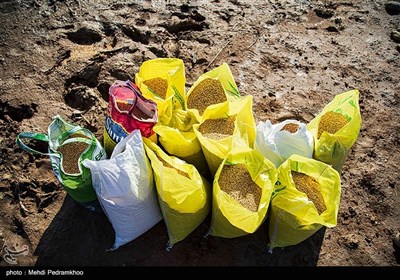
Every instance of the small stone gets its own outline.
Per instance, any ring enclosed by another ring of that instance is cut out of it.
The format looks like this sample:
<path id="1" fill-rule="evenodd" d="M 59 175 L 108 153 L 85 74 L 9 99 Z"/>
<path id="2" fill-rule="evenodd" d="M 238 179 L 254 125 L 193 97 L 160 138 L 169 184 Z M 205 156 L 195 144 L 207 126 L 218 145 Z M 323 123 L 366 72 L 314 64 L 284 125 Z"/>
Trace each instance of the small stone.
<path id="1" fill-rule="evenodd" d="M 400 43 L 400 32 L 396 31 L 392 31 L 391 34 L 391 38 L 394 42 L 399 43 Z"/>
<path id="2" fill-rule="evenodd" d="M 393 241 L 398 248 L 400 248 L 400 233 L 397 233 L 395 236 L 394 234 Z"/>
<path id="3" fill-rule="evenodd" d="M 385 9 L 389 15 L 396 15 L 400 14 L 400 3 L 395 1 L 390 1 L 385 4 Z"/>
<path id="4" fill-rule="evenodd" d="M 354 250 L 358 248 L 359 246 L 359 241 L 356 235 L 354 234 L 350 234 L 345 236 L 344 236 L 339 239 L 339 243 L 341 243 L 347 248 L 351 250 Z"/>

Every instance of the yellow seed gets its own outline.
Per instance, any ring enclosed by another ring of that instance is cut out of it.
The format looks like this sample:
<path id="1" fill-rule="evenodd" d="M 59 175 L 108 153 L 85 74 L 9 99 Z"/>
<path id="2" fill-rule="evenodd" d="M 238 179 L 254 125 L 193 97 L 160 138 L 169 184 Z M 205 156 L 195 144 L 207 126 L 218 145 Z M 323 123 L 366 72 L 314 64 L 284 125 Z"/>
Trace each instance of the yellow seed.
<path id="1" fill-rule="evenodd" d="M 178 173 L 179 174 L 186 177 L 190 179 L 189 175 L 185 172 L 174 167 L 167 162 L 157 155 L 157 157 L 162 163 L 164 167 L 172 168 L 176 170 Z"/>
<path id="2" fill-rule="evenodd" d="M 167 98 L 166 97 L 168 86 L 168 81 L 164 79 L 157 77 L 156 78 L 150 79 L 143 82 L 143 83 L 151 89 L 155 94 L 159 96 L 163 99 Z"/>
<path id="3" fill-rule="evenodd" d="M 81 155 L 85 150 L 88 146 L 88 144 L 81 142 L 72 142 L 64 145 L 58 148 L 58 150 L 62 155 L 62 163 L 63 169 L 66 173 L 73 174 L 80 173 L 79 166 L 79 159 Z"/>
<path id="4" fill-rule="evenodd" d="M 299 125 L 297 124 L 291 123 L 289 123 L 285 125 L 281 130 L 282 131 L 287 131 L 291 133 L 294 133 L 298 131 L 299 127 Z"/>
<path id="5" fill-rule="evenodd" d="M 236 114 L 232 116 L 227 117 L 229 118 L 208 119 L 203 122 L 199 127 L 199 132 L 203 134 L 204 137 L 207 137 L 212 139 L 217 140 L 228 137 L 228 136 L 233 135 L 235 127 Z"/>
<path id="6" fill-rule="evenodd" d="M 227 98 L 225 94 L 224 90 L 220 81 L 216 79 L 206 78 L 197 85 L 193 90 L 189 96 L 187 100 L 187 107 L 193 109 L 197 109 L 200 115 L 202 115 L 207 107 L 211 105 L 221 103 L 227 101 Z"/>
<path id="7" fill-rule="evenodd" d="M 327 209 L 321 192 L 321 188 L 317 180 L 314 178 L 306 174 L 294 171 L 290 171 L 295 185 L 298 190 L 306 194 L 309 200 L 313 202 L 319 214 L 323 213 L 326 209 Z"/>
<path id="8" fill-rule="evenodd" d="M 234 199 L 239 202 L 242 206 L 253 212 L 257 212 L 260 202 L 262 190 L 252 179 L 250 174 L 244 164 L 238 164 L 234 165 L 224 165 L 221 171 L 218 182 L 220 189 L 229 195 Z"/>
<path id="9" fill-rule="evenodd" d="M 325 113 L 321 118 L 318 127 L 318 132 L 317 139 L 319 139 L 323 132 L 327 132 L 331 134 L 335 134 L 338 131 L 348 123 L 349 123 L 349 120 L 341 114 L 336 112 L 330 112 L 332 111 Z"/>
<path id="10" fill-rule="evenodd" d="M 123 101 L 118 101 L 120 100 L 116 101 L 117 106 L 120 111 L 123 112 L 127 112 L 132 108 L 133 104 L 128 104 L 130 103 Z"/>

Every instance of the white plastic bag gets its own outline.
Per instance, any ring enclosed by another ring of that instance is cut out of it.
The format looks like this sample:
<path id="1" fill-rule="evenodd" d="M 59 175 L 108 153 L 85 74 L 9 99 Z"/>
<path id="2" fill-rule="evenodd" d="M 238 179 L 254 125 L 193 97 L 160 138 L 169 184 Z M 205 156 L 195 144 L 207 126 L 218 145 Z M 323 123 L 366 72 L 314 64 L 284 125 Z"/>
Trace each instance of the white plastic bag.
<path id="1" fill-rule="evenodd" d="M 128 136 L 118 143 L 115 148 L 110 159 L 97 161 L 87 160 L 83 160 L 83 165 L 91 170 L 93 186 L 96 192 L 98 199 L 104 210 L 115 231 L 115 241 L 113 249 L 132 241 L 151 228 L 162 219 L 154 184 L 152 170 L 148 159 L 145 153 L 141 135 L 139 130 L 135 130 Z"/>
<path id="2" fill-rule="evenodd" d="M 276 167 L 278 167 L 293 154 L 297 154 L 305 157 L 312 158 L 313 155 L 314 141 L 311 133 L 306 130 L 306 124 L 300 122 L 296 120 L 286 120 L 273 126 L 268 119 L 266 122 L 259 122 L 256 129 L 256 136 L 255 149 L 262 153 L 265 157 L 274 163 Z M 297 126 L 297 130 L 293 133 L 286 130 L 282 130 L 287 124 L 293 124 L 292 129 Z"/>

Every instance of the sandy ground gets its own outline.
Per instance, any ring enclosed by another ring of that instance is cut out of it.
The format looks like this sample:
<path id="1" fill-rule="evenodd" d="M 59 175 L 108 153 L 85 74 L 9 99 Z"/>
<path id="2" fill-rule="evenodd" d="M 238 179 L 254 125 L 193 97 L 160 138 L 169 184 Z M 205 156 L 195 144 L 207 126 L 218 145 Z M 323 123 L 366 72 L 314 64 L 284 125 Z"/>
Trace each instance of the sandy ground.
<path id="1" fill-rule="evenodd" d="M 399 117 L 399 84 L 400 47 L 391 33 L 400 29 L 400 15 L 390 15 L 385 9 L 385 1 L 312 1 L 302 0 L 234 1 L 167 1 L 166 5 L 153 5 L 150 1 L 0 1 L 0 228 L 1 266 L 12 265 L 4 259 L 4 248 L 20 249 L 28 247 L 27 254 L 17 257 L 17 265 L 93 265 L 131 266 L 186 265 L 235 266 L 240 265 L 275 266 L 399 266 L 400 250 L 393 242 L 393 236 L 400 232 L 399 165 L 400 130 Z M 163 221 L 137 239 L 114 252 L 105 252 L 113 244 L 114 232 L 106 217 L 86 210 L 67 196 L 53 175 L 48 159 L 23 152 L 15 143 L 16 134 L 23 131 L 45 132 L 53 116 L 59 114 L 68 120 L 90 128 L 100 140 L 106 111 L 108 88 L 116 79 L 133 79 L 142 62 L 157 57 L 177 57 L 183 59 L 186 68 L 187 88 L 204 72 L 225 62 L 229 64 L 242 95 L 254 95 L 253 111 L 257 121 L 270 119 L 273 123 L 292 118 L 308 123 L 336 94 L 358 88 L 363 122 L 361 132 L 342 171 L 342 193 L 337 227 L 322 230 L 300 244 L 268 253 L 267 248 L 268 239 L 267 222 L 255 233 L 241 238 L 229 239 L 202 236 L 208 231 L 209 218 L 185 240 L 175 245 L 170 252 L 166 252 L 167 232 Z"/>

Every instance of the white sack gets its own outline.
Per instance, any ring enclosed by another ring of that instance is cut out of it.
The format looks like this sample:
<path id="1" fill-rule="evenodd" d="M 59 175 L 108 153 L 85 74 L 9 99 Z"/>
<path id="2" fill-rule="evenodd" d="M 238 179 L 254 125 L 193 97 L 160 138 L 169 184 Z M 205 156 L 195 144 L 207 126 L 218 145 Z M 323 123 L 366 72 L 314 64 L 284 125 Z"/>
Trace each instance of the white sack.
<path id="1" fill-rule="evenodd" d="M 109 160 L 91 161 L 93 160 L 84 160 L 82 164 L 91 170 L 93 186 L 96 192 L 99 201 L 113 227 L 115 232 L 115 241 L 113 250 L 135 239 L 152 227 L 162 219 L 155 188 L 152 171 L 149 161 L 145 153 L 141 135 L 139 130 L 136 130 L 117 144 Z"/>
<path id="2" fill-rule="evenodd" d="M 265 122 L 259 122 L 256 131 L 256 136 L 255 149 L 262 153 L 265 157 L 275 164 L 277 168 L 293 154 L 297 154 L 305 157 L 312 158 L 314 146 L 314 141 L 312 135 L 306 129 L 306 124 L 300 122 L 296 120 L 286 120 L 273 126 L 269 120 Z M 282 128 L 289 123 L 297 124 L 299 127 L 295 134 L 285 130 L 281 131 Z"/>

